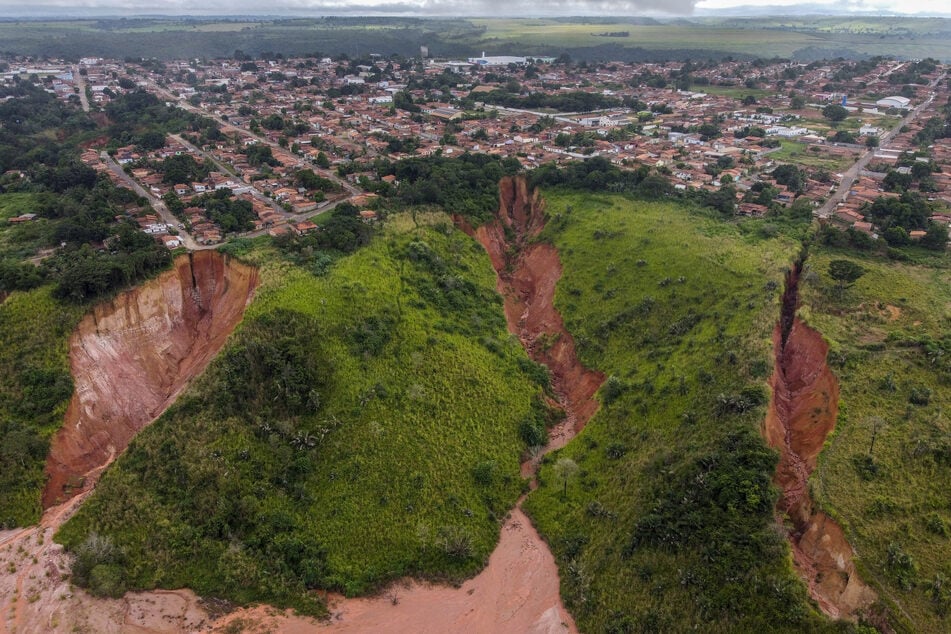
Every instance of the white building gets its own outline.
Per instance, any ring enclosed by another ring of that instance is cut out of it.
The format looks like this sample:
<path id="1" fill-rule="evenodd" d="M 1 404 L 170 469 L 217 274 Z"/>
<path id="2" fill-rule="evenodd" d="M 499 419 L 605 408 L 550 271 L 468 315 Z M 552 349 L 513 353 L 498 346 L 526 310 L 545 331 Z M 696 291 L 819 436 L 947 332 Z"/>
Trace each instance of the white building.
<path id="1" fill-rule="evenodd" d="M 514 56 L 486 56 L 483 52 L 481 57 L 472 57 L 468 58 L 468 63 L 483 66 L 506 66 L 510 64 L 521 66 L 527 65 L 529 58 Z"/>
<path id="2" fill-rule="evenodd" d="M 910 99 L 900 96 L 888 96 L 875 102 L 878 107 L 891 108 L 908 109 L 910 104 Z"/>

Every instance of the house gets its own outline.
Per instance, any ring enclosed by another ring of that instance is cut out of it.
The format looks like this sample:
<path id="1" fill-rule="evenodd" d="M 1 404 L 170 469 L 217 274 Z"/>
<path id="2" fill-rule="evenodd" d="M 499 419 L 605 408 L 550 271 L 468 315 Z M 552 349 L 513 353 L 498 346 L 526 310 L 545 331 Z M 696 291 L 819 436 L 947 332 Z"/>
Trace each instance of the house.
<path id="1" fill-rule="evenodd" d="M 737 207 L 737 214 L 752 217 L 761 217 L 765 215 L 768 210 L 767 206 L 753 203 L 740 203 Z"/>
<path id="2" fill-rule="evenodd" d="M 304 220 L 293 225 L 294 231 L 299 235 L 304 235 L 312 232 L 318 229 L 318 226 L 310 220 Z"/>
<path id="3" fill-rule="evenodd" d="M 170 235 L 164 235 L 162 239 L 164 246 L 170 249 L 174 249 L 180 247 L 182 244 L 181 240 L 178 236 Z"/>
<path id="4" fill-rule="evenodd" d="M 190 190 L 188 185 L 182 184 L 175 184 L 173 187 L 175 194 L 179 196 L 186 195 Z"/>
<path id="5" fill-rule="evenodd" d="M 198 182 L 194 182 L 190 184 L 192 189 L 193 190 L 198 193 L 202 193 L 207 191 L 207 187 L 204 183 Z"/>

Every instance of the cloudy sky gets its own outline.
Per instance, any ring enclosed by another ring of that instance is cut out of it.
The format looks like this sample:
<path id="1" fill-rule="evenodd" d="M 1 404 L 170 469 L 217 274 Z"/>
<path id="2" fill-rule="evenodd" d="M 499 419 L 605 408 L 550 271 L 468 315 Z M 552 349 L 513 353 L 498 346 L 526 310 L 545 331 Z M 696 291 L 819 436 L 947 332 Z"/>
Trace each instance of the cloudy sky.
<path id="1" fill-rule="evenodd" d="M 528 16 L 555 15 L 691 15 L 697 10 L 706 11 L 742 6 L 778 6 L 789 15 L 804 12 L 803 0 L 474 0 L 272 0 L 265 2 L 258 0 L 36 0 L 27 4 L 22 0 L 0 0 L 0 16 L 43 14 L 79 15 L 86 12 L 101 14 L 147 14 L 234 15 L 289 13 L 315 15 L 366 14 L 483 16 L 518 15 Z M 938 15 L 951 13 L 948 0 L 805 0 L 810 13 L 815 13 L 816 6 L 841 11 L 896 13 Z"/>

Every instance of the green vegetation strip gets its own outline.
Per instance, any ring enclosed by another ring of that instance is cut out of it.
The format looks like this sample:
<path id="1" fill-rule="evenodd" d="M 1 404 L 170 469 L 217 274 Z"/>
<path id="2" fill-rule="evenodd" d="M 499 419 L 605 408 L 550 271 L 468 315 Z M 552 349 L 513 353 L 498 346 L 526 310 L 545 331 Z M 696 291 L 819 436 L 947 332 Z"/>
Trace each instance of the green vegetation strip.
<path id="1" fill-rule="evenodd" d="M 52 297 L 51 287 L 47 286 L 33 291 L 12 293 L 0 306 L 0 440 L 0 527 L 5 529 L 37 523 L 41 514 L 41 492 L 45 483 L 43 470 L 51 436 L 61 425 L 73 388 L 68 359 L 68 339 L 84 311 L 79 307 L 58 302 Z"/>

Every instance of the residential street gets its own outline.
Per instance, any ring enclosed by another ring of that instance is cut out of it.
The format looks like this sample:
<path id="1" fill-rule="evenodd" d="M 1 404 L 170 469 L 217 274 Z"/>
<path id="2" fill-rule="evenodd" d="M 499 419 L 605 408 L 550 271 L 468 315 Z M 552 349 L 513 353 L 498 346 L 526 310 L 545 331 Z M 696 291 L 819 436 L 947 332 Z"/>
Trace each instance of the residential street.
<path id="1" fill-rule="evenodd" d="M 180 220 L 173 215 L 162 200 L 144 188 L 123 170 L 107 152 L 103 151 L 100 156 L 109 169 L 117 176 L 131 189 L 139 195 L 145 197 L 166 224 L 177 228 L 178 236 L 181 240 L 183 245 L 189 250 L 214 249 L 216 245 L 199 245 L 189 233 L 182 228 L 179 228 Z"/>
<path id="2" fill-rule="evenodd" d="M 842 177 L 836 191 L 826 201 L 824 205 L 815 211 L 815 215 L 822 218 L 831 216 L 839 204 L 845 200 L 855 180 L 873 158 L 876 152 L 882 149 L 886 149 L 890 141 L 898 134 L 902 127 L 914 121 L 921 113 L 935 99 L 935 93 L 932 91 L 928 99 L 913 109 L 896 125 L 888 132 L 881 136 L 878 148 L 869 149 L 863 153 L 855 163 L 842 173 Z M 944 74 L 929 84 L 932 89 L 940 82 L 944 80 Z"/>

